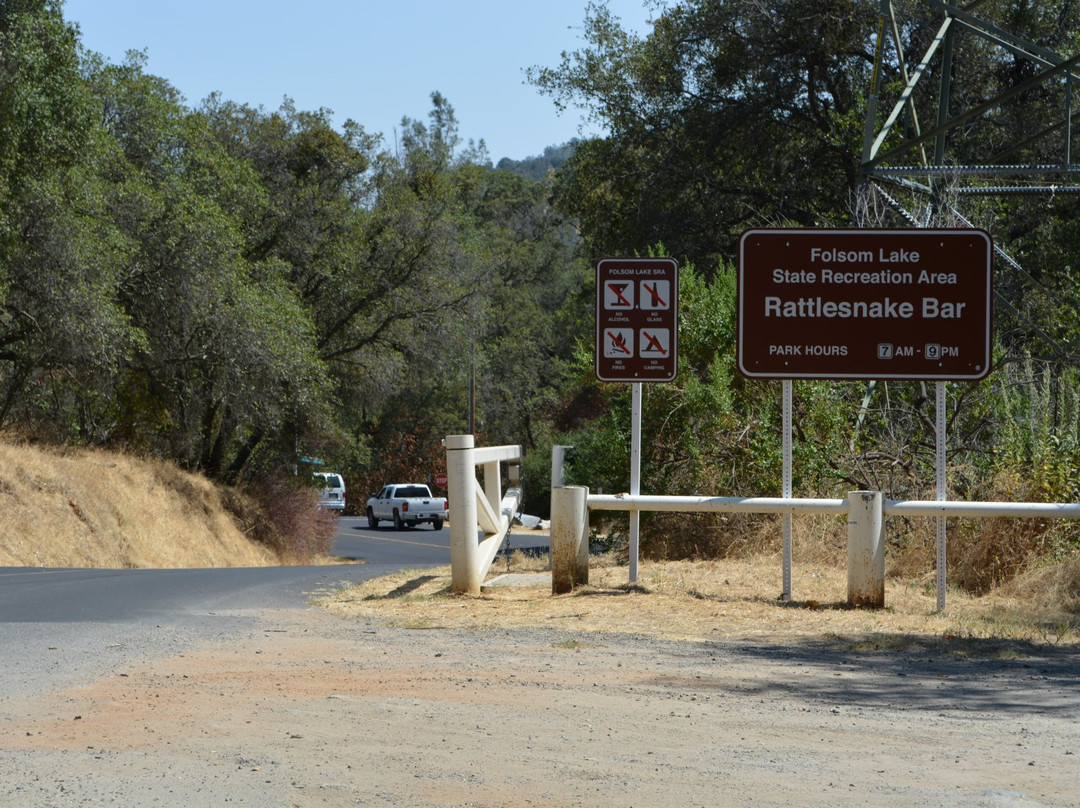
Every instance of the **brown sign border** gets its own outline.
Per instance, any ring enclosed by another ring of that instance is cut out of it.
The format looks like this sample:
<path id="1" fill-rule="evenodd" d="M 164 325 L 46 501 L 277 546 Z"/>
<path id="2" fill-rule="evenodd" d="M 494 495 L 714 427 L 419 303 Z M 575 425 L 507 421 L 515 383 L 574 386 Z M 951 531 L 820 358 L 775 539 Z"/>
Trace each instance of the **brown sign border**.
<path id="1" fill-rule="evenodd" d="M 989 234 L 979 229 L 750 229 L 739 240 L 737 320 L 738 369 L 746 377 L 790 379 L 895 379 L 973 381 L 984 378 L 991 370 L 992 348 L 993 243 Z M 945 302 L 963 306 L 953 318 L 945 317 Z M 826 282 L 826 278 L 854 279 L 850 282 Z M 877 316 L 865 312 L 872 303 Z"/>

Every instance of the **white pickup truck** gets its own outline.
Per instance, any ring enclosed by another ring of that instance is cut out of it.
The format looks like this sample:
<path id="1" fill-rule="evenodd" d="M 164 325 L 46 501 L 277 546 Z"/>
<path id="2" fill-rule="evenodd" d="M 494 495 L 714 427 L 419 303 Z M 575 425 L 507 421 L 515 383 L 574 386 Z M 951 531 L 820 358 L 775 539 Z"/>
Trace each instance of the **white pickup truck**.
<path id="1" fill-rule="evenodd" d="M 380 521 L 393 521 L 395 528 L 399 530 L 425 522 L 431 523 L 435 530 L 440 530 L 447 517 L 448 504 L 446 499 L 432 496 L 428 486 L 423 484 L 392 484 L 386 486 L 376 495 L 368 500 L 366 510 L 369 526 L 373 529 L 377 527 Z"/>

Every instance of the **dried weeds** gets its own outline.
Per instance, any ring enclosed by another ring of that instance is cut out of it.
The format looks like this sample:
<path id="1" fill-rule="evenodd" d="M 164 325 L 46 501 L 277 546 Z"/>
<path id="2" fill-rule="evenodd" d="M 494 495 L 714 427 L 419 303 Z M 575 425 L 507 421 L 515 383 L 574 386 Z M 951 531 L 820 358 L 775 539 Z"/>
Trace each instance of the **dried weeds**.
<path id="1" fill-rule="evenodd" d="M 595 560 L 587 584 L 566 595 L 552 596 L 549 581 L 525 586 L 485 586 L 480 597 L 452 595 L 449 568 L 405 571 L 351 587 L 321 601 L 328 610 L 341 615 L 381 618 L 400 626 L 421 629 L 462 628 L 476 630 L 535 627 L 548 627 L 590 632 L 620 632 L 694 641 L 731 641 L 777 642 L 834 637 L 865 645 L 918 642 L 920 638 L 1021 640 L 1042 644 L 1080 643 L 1080 622 L 1061 608 L 1039 604 L 1017 592 L 975 597 L 954 591 L 948 593 L 946 611 L 938 613 L 934 579 L 886 581 L 886 608 L 878 610 L 851 609 L 846 605 L 847 570 L 834 564 L 808 564 L 792 569 L 792 601 L 782 600 L 782 565 L 779 557 L 761 556 L 748 559 L 689 562 L 641 562 L 637 583 L 629 584 L 627 567 L 605 559 Z M 525 576 L 538 570 L 518 561 L 511 572 Z M 498 564 L 492 576 L 505 572 Z"/>

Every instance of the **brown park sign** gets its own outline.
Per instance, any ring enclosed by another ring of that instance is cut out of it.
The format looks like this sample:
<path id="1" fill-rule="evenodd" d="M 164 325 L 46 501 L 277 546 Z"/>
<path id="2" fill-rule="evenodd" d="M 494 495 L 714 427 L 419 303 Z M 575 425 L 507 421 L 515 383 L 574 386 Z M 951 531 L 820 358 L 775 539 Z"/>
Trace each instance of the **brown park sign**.
<path id="1" fill-rule="evenodd" d="M 676 378 L 678 361 L 678 264 L 673 258 L 604 258 L 597 265 L 595 367 L 598 380 L 617 382 L 670 382 Z"/>
<path id="2" fill-rule="evenodd" d="M 992 342 L 992 241 L 988 233 L 977 229 L 947 230 L 747 230 L 740 239 L 738 286 L 738 366 L 746 376 L 771 378 L 975 380 L 985 377 L 990 369 Z"/>

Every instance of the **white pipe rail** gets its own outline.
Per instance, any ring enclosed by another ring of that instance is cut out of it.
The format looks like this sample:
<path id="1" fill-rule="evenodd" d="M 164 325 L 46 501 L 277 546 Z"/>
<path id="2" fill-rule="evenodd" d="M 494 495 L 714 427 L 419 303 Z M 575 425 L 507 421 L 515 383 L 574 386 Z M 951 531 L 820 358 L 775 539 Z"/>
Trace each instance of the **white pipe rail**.
<path id="1" fill-rule="evenodd" d="M 642 512 L 702 512 L 792 514 L 818 514 L 847 515 L 849 542 L 848 601 L 851 605 L 878 608 L 884 607 L 884 516 L 893 515 L 936 517 L 984 518 L 993 517 L 1060 519 L 1080 519 L 1080 503 L 981 502 L 884 500 L 880 492 L 849 492 L 848 499 L 825 499 L 760 497 L 756 498 L 634 495 L 587 495 L 587 510 Z M 944 562 L 939 561 L 939 610 L 943 610 Z M 556 534 L 555 515 L 553 510 L 552 537 Z M 791 598 L 785 577 L 785 599 Z"/>
<path id="2" fill-rule="evenodd" d="M 782 514 L 786 513 L 846 515 L 849 511 L 849 499 L 811 499 L 763 497 L 753 498 L 638 495 L 619 494 L 615 495 L 588 495 L 589 510 L 618 511 L 760 513 Z M 883 504 L 884 515 L 968 517 L 973 518 L 1003 517 L 1080 519 L 1080 503 L 1043 503 L 885 500 Z"/>
<path id="3" fill-rule="evenodd" d="M 451 562 L 452 592 L 480 595 L 482 581 L 497 554 L 521 502 L 520 473 L 521 447 L 516 445 L 476 448 L 473 435 L 456 435 L 446 437 Z M 504 494 L 502 487 L 502 463 L 508 464 L 508 477 L 511 485 Z M 482 485 L 476 478 L 476 466 L 484 467 L 484 481 Z"/>
<path id="4" fill-rule="evenodd" d="M 930 516 L 966 517 L 975 518 L 995 517 L 1080 519 L 1080 504 L 1076 503 L 976 502 L 948 501 L 898 501 L 886 500 L 883 508 L 886 515 Z"/>
<path id="5" fill-rule="evenodd" d="M 614 495 L 588 495 L 588 506 L 590 510 L 618 511 L 692 512 L 791 513 L 821 513 L 842 515 L 848 512 L 847 500 L 837 500 L 762 497 L 752 498 L 639 495 L 618 494 Z"/>

